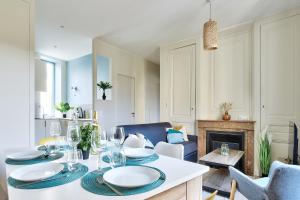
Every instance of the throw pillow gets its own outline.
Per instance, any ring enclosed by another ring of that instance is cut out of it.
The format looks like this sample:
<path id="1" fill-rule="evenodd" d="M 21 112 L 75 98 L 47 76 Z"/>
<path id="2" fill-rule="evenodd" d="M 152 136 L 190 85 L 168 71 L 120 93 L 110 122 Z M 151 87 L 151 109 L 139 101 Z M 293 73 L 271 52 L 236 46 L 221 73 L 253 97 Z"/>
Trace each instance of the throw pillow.
<path id="1" fill-rule="evenodd" d="M 190 141 L 188 139 L 186 127 L 181 125 L 177 125 L 179 126 L 174 126 L 174 129 L 179 131 L 183 133 L 184 141 Z"/>
<path id="2" fill-rule="evenodd" d="M 173 129 L 168 129 L 167 132 L 167 139 L 168 143 L 174 144 L 184 142 L 183 133 L 177 130 Z"/>

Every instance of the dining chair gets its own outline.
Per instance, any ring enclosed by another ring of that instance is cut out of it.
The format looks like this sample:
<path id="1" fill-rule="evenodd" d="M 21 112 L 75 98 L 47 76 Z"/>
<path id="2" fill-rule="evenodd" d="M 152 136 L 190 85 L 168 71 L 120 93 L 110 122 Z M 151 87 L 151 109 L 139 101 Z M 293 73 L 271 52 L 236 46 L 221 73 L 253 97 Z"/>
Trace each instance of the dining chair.
<path id="1" fill-rule="evenodd" d="M 155 152 L 159 154 L 183 160 L 184 156 L 184 146 L 181 144 L 171 144 L 164 142 L 160 141 L 162 142 L 158 142 L 154 148 Z"/>
<path id="2" fill-rule="evenodd" d="M 56 142 L 63 142 L 63 138 L 61 137 L 59 137 L 55 138 L 51 136 L 52 137 L 46 137 L 41 139 L 38 143 L 38 145 L 47 145 L 51 144 L 50 145 L 55 143 Z"/>
<path id="3" fill-rule="evenodd" d="M 218 190 L 217 190 L 212 193 L 206 198 L 204 199 L 207 200 L 215 200 L 216 196 L 218 192 Z"/>
<path id="4" fill-rule="evenodd" d="M 237 188 L 241 194 L 243 194 L 247 199 L 252 200 L 289 200 L 300 199 L 300 166 L 285 164 L 278 161 L 274 161 L 271 166 L 268 177 L 261 178 L 253 180 L 249 177 L 233 167 L 229 167 L 230 175 L 237 183 Z"/>

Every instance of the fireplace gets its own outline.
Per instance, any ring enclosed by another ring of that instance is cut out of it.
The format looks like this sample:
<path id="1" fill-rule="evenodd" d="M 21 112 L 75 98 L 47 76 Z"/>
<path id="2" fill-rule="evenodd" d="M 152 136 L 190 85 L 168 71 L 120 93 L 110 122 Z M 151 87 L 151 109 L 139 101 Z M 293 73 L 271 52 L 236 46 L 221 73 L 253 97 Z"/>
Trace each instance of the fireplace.
<path id="1" fill-rule="evenodd" d="M 214 131 L 206 131 L 206 153 L 208 153 L 218 148 L 221 148 L 221 145 L 224 143 L 228 144 L 229 148 L 232 149 L 244 151 L 245 149 L 244 140 L 245 142 L 245 133 L 243 132 L 234 132 Z M 237 167 L 237 168 L 243 172 L 244 172 L 244 158 L 243 158 L 238 162 Z"/>
<path id="2" fill-rule="evenodd" d="M 199 157 L 203 156 L 217 148 L 221 148 L 220 147 L 222 143 L 227 143 L 231 149 L 241 150 L 244 151 L 244 156 L 237 166 L 239 169 L 249 175 L 253 175 L 254 165 L 254 127 L 255 121 L 239 121 L 207 120 L 198 120 L 198 150 Z"/>

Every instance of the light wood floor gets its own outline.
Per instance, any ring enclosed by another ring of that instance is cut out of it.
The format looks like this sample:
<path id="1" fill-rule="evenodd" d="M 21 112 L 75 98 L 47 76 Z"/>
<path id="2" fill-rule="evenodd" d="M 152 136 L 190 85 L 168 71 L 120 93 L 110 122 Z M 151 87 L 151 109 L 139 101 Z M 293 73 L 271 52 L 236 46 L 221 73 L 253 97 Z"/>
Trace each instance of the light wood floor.
<path id="1" fill-rule="evenodd" d="M 247 200 L 242 194 L 237 191 L 235 196 L 235 200 Z M 211 194 L 205 191 L 202 191 L 203 199 L 204 199 L 210 195 Z M 215 200 L 228 200 L 228 198 L 220 196 L 217 196 Z"/>

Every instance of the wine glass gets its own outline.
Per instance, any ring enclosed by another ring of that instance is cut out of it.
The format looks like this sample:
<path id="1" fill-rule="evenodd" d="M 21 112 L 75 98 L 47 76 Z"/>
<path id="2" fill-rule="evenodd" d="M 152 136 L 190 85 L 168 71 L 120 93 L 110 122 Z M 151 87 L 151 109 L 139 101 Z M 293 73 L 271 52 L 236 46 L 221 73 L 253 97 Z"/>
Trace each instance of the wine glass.
<path id="1" fill-rule="evenodd" d="M 77 151 L 77 145 L 79 144 L 80 140 L 80 134 L 79 127 L 77 123 L 73 121 L 70 121 L 68 125 L 67 137 L 67 141 L 70 146 L 72 146 L 73 155 L 75 155 Z M 72 161 L 68 160 L 72 165 L 72 163 L 76 163 L 78 162 L 78 158 L 77 161 L 75 156 L 73 156 L 74 160 Z"/>
<path id="2" fill-rule="evenodd" d="M 123 127 L 114 127 L 112 130 L 111 134 L 110 135 L 110 141 L 111 141 L 117 146 L 118 146 L 122 145 L 125 139 L 125 132 Z"/>
<path id="3" fill-rule="evenodd" d="M 107 142 L 107 136 L 106 131 L 99 129 L 100 130 L 95 130 L 92 132 L 91 139 L 91 144 L 93 149 L 99 153 L 100 152 L 104 150 L 106 146 Z"/>
<path id="4" fill-rule="evenodd" d="M 50 131 L 49 129 L 50 136 L 52 136 L 54 140 L 53 153 L 54 151 L 54 153 L 58 151 L 58 144 L 57 146 L 59 136 L 61 135 L 61 126 L 59 121 L 53 121 L 52 123 L 51 121 L 50 127 Z"/>

